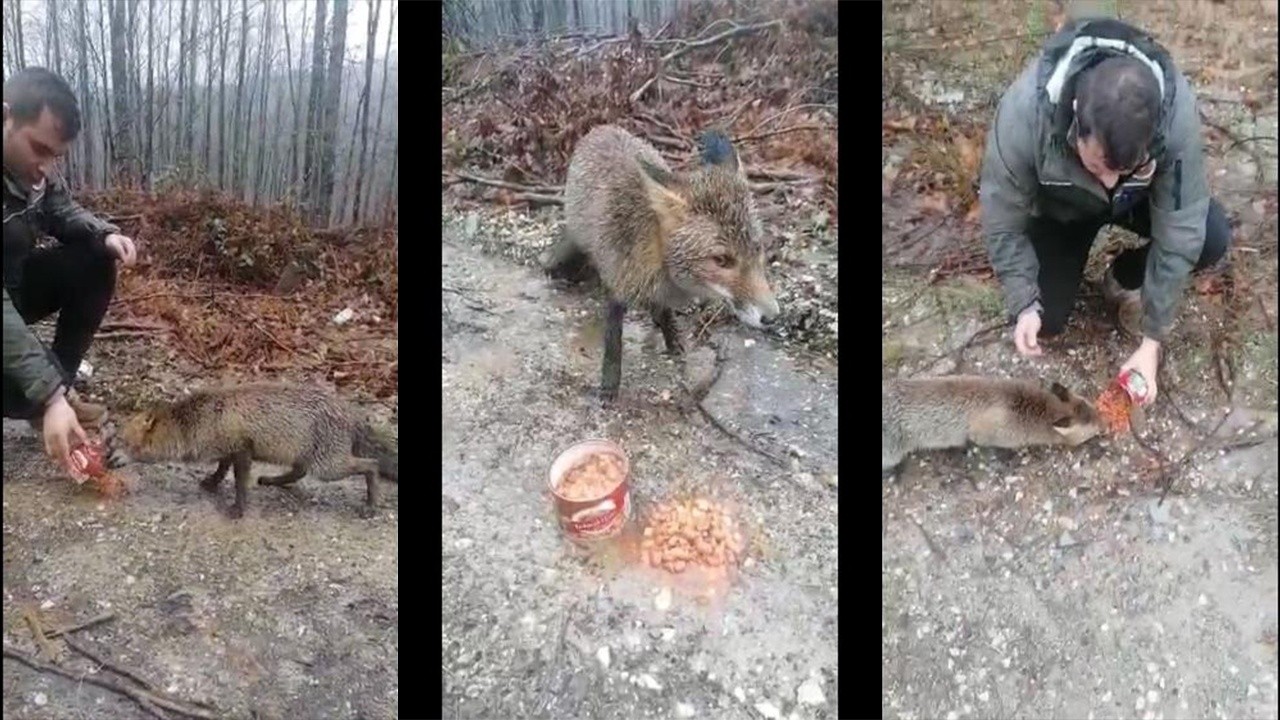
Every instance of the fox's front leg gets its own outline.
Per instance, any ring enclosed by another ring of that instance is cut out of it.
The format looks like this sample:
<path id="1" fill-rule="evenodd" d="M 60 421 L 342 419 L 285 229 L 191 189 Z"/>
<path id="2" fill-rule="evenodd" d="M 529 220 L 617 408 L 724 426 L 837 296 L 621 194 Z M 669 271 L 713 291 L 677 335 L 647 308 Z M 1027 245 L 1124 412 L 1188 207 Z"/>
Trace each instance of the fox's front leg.
<path id="1" fill-rule="evenodd" d="M 680 355 L 684 353 L 684 348 L 681 342 L 672 309 L 668 307 L 653 307 L 651 311 L 651 316 L 656 326 L 661 330 L 668 353 L 672 355 Z"/>
<path id="2" fill-rule="evenodd" d="M 623 320 L 626 310 L 626 304 L 612 299 L 607 302 L 604 335 L 604 347 L 602 367 L 602 380 L 601 395 L 604 400 L 610 402 L 616 399 L 620 383 Z"/>

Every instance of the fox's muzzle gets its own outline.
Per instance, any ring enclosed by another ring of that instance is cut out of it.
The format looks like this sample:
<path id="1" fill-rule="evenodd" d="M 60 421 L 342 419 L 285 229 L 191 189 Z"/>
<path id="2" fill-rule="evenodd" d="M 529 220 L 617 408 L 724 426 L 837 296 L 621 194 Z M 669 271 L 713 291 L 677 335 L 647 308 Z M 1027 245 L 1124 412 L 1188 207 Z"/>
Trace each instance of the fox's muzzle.
<path id="1" fill-rule="evenodd" d="M 765 279 L 761 276 L 753 279 L 750 288 L 750 294 L 746 297 L 733 298 L 732 305 L 735 314 L 742 323 L 754 328 L 762 327 L 762 320 L 768 320 L 780 315 L 780 309 L 775 296 Z"/>

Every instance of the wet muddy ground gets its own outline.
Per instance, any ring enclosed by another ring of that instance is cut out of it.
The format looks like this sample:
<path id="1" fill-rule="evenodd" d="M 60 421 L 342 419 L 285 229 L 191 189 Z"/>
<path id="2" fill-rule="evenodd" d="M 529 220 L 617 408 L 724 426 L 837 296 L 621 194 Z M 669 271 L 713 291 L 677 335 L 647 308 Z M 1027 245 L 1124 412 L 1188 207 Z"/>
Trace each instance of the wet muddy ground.
<path id="1" fill-rule="evenodd" d="M 1201 95 L 1210 187 L 1233 221 L 1232 285 L 1207 277 L 1191 282 L 1177 326 L 1165 344 L 1157 402 L 1136 435 L 1098 438 L 1076 449 L 968 450 L 923 453 L 909 459 L 883 490 L 882 591 L 882 705 L 885 718 L 1275 718 L 1277 714 L 1277 281 L 1274 141 L 1234 142 L 1233 138 L 1275 137 L 1275 10 L 1245 30 L 1213 3 L 1152 3 L 1131 6 L 1189 69 Z M 884 377 L 966 373 L 1060 382 L 1081 394 L 1096 398 L 1137 344 L 1118 335 L 1098 283 L 1113 253 L 1140 240 L 1126 233 L 1106 229 L 1094 246 L 1080 298 L 1067 331 L 1036 359 L 1019 358 L 1002 323 L 1003 304 L 996 283 L 982 271 L 937 276 L 945 256 L 983 255 L 976 227 L 957 218 L 921 213 L 915 189 L 888 181 L 914 157 L 905 133 L 885 143 L 882 340 Z M 921 102 L 919 113 L 944 111 L 959 122 L 987 123 L 999 93 L 1031 49 L 1028 44 L 972 43 L 946 53 L 925 29 L 940 26 L 949 38 L 992 35 L 997 16 L 978 5 L 933 6 L 949 18 L 913 14 L 904 3 L 885 16 L 901 51 L 885 51 L 899 84 Z M 1029 3 L 1003 2 L 999 16 L 1029 35 L 1045 25 Z"/>
<path id="2" fill-rule="evenodd" d="M 622 388 L 617 406 L 605 409 L 595 397 L 599 377 L 601 300 L 586 289 L 556 287 L 534 269 L 478 250 L 463 217 L 444 225 L 442 314 L 444 419 L 442 457 L 444 718 L 611 717 L 838 718 L 837 605 L 837 374 L 833 363 L 783 347 L 773 338 L 732 326 L 715 326 L 682 363 L 661 353 L 661 339 L 640 312 L 629 315 L 624 334 Z M 648 572 L 614 554 L 580 557 L 562 537 L 552 512 L 545 474 L 557 451 L 579 439 L 602 436 L 620 443 L 632 457 L 634 506 L 638 514 L 672 493 L 701 491 L 734 505 L 738 518 L 750 528 L 752 552 L 731 588 L 707 604 L 698 604 L 685 584 Z M 703 406 L 741 439 L 730 438 L 692 406 L 684 387 L 715 378 L 715 343 L 724 361 Z"/>
<path id="3" fill-rule="evenodd" d="M 398 487 L 387 482 L 380 514 L 369 521 L 357 516 L 364 497 L 363 481 L 357 478 L 325 484 L 306 477 L 291 489 L 251 486 L 245 518 L 233 522 L 222 514 L 232 498 L 233 481 L 229 476 L 216 496 L 200 491 L 198 481 L 212 466 L 179 464 L 131 465 L 123 470 L 136 478 L 136 492 L 110 501 L 61 477 L 43 455 L 39 440 L 26 422 L 3 421 L 4 646 L 31 656 L 37 649 L 23 613 L 34 610 L 47 631 L 67 627 L 110 612 L 114 620 L 72 634 L 73 642 L 131 672 L 175 699 L 210 703 L 217 718 L 396 718 L 398 699 Z M 149 716 L 131 700 L 90 684 L 33 670 L 14 659 L 4 659 L 3 715 L 24 720 L 130 719 Z M 207 376 L 166 359 L 159 342 L 96 343 L 87 360 L 96 368 L 89 396 L 104 401 L 117 419 L 133 409 L 140 396 L 163 394 L 211 381 Z M 57 662 L 79 673 L 131 684 L 55 640 Z M 279 472 L 267 464 L 254 464 L 253 476 Z M 372 406 L 364 411 L 385 421 L 387 408 Z"/>

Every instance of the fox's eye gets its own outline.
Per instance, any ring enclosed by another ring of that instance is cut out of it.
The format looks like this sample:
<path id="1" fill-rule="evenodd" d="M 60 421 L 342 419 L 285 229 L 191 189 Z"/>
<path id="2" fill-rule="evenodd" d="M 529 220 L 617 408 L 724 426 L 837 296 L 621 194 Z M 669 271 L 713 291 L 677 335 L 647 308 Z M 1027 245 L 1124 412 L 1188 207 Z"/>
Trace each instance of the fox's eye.
<path id="1" fill-rule="evenodd" d="M 714 256 L 713 258 L 717 265 L 723 268 L 727 268 L 732 266 L 734 261 L 733 257 L 725 252 Z"/>

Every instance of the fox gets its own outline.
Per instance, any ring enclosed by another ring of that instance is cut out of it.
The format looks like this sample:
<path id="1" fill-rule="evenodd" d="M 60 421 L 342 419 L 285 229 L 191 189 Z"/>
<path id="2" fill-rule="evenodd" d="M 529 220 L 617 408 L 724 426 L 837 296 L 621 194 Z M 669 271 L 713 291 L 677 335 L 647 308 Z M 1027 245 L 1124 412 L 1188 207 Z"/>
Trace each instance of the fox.
<path id="1" fill-rule="evenodd" d="M 600 394 L 607 403 L 616 399 L 621 381 L 622 324 L 629 305 L 647 306 L 654 325 L 661 331 L 668 354 L 680 355 L 685 351 L 672 313 L 696 299 L 727 303 L 741 323 L 757 328 L 781 313 L 766 274 L 765 243 L 744 168 L 733 145 L 724 133 L 713 129 L 702 134 L 699 164 L 692 171 L 677 176 L 651 144 L 614 125 L 597 125 L 579 141 L 570 160 L 564 192 L 564 235 L 543 256 L 543 268 L 554 277 L 581 277 L 586 270 L 595 270 L 607 292 Z"/>
<path id="2" fill-rule="evenodd" d="M 887 380 L 882 385 L 882 472 L 887 473 L 899 465 L 906 455 L 919 450 L 962 447 L 969 443 L 982 446 L 1013 448 L 1036 445 L 1056 445 L 1077 446 L 1102 433 L 1104 426 L 1092 403 L 1055 381 L 1047 388 L 1033 381 L 962 375 Z"/>
<path id="3" fill-rule="evenodd" d="M 235 470 L 235 498 L 227 513 L 233 520 L 244 516 L 251 463 L 255 460 L 291 467 L 282 475 L 258 477 L 258 485 L 287 486 L 309 473 L 324 482 L 362 474 L 366 482 L 366 503 L 359 513 L 364 517 L 373 517 L 382 495 L 376 476 L 398 483 L 398 452 L 393 441 L 368 423 L 356 420 L 349 406 L 322 386 L 311 384 L 249 383 L 200 389 L 175 402 L 156 403 L 130 416 L 112 438 L 111 466 L 116 467 L 130 462 L 191 461 L 217 461 L 217 468 L 200 482 L 202 490 L 216 492 L 229 469 Z"/>

